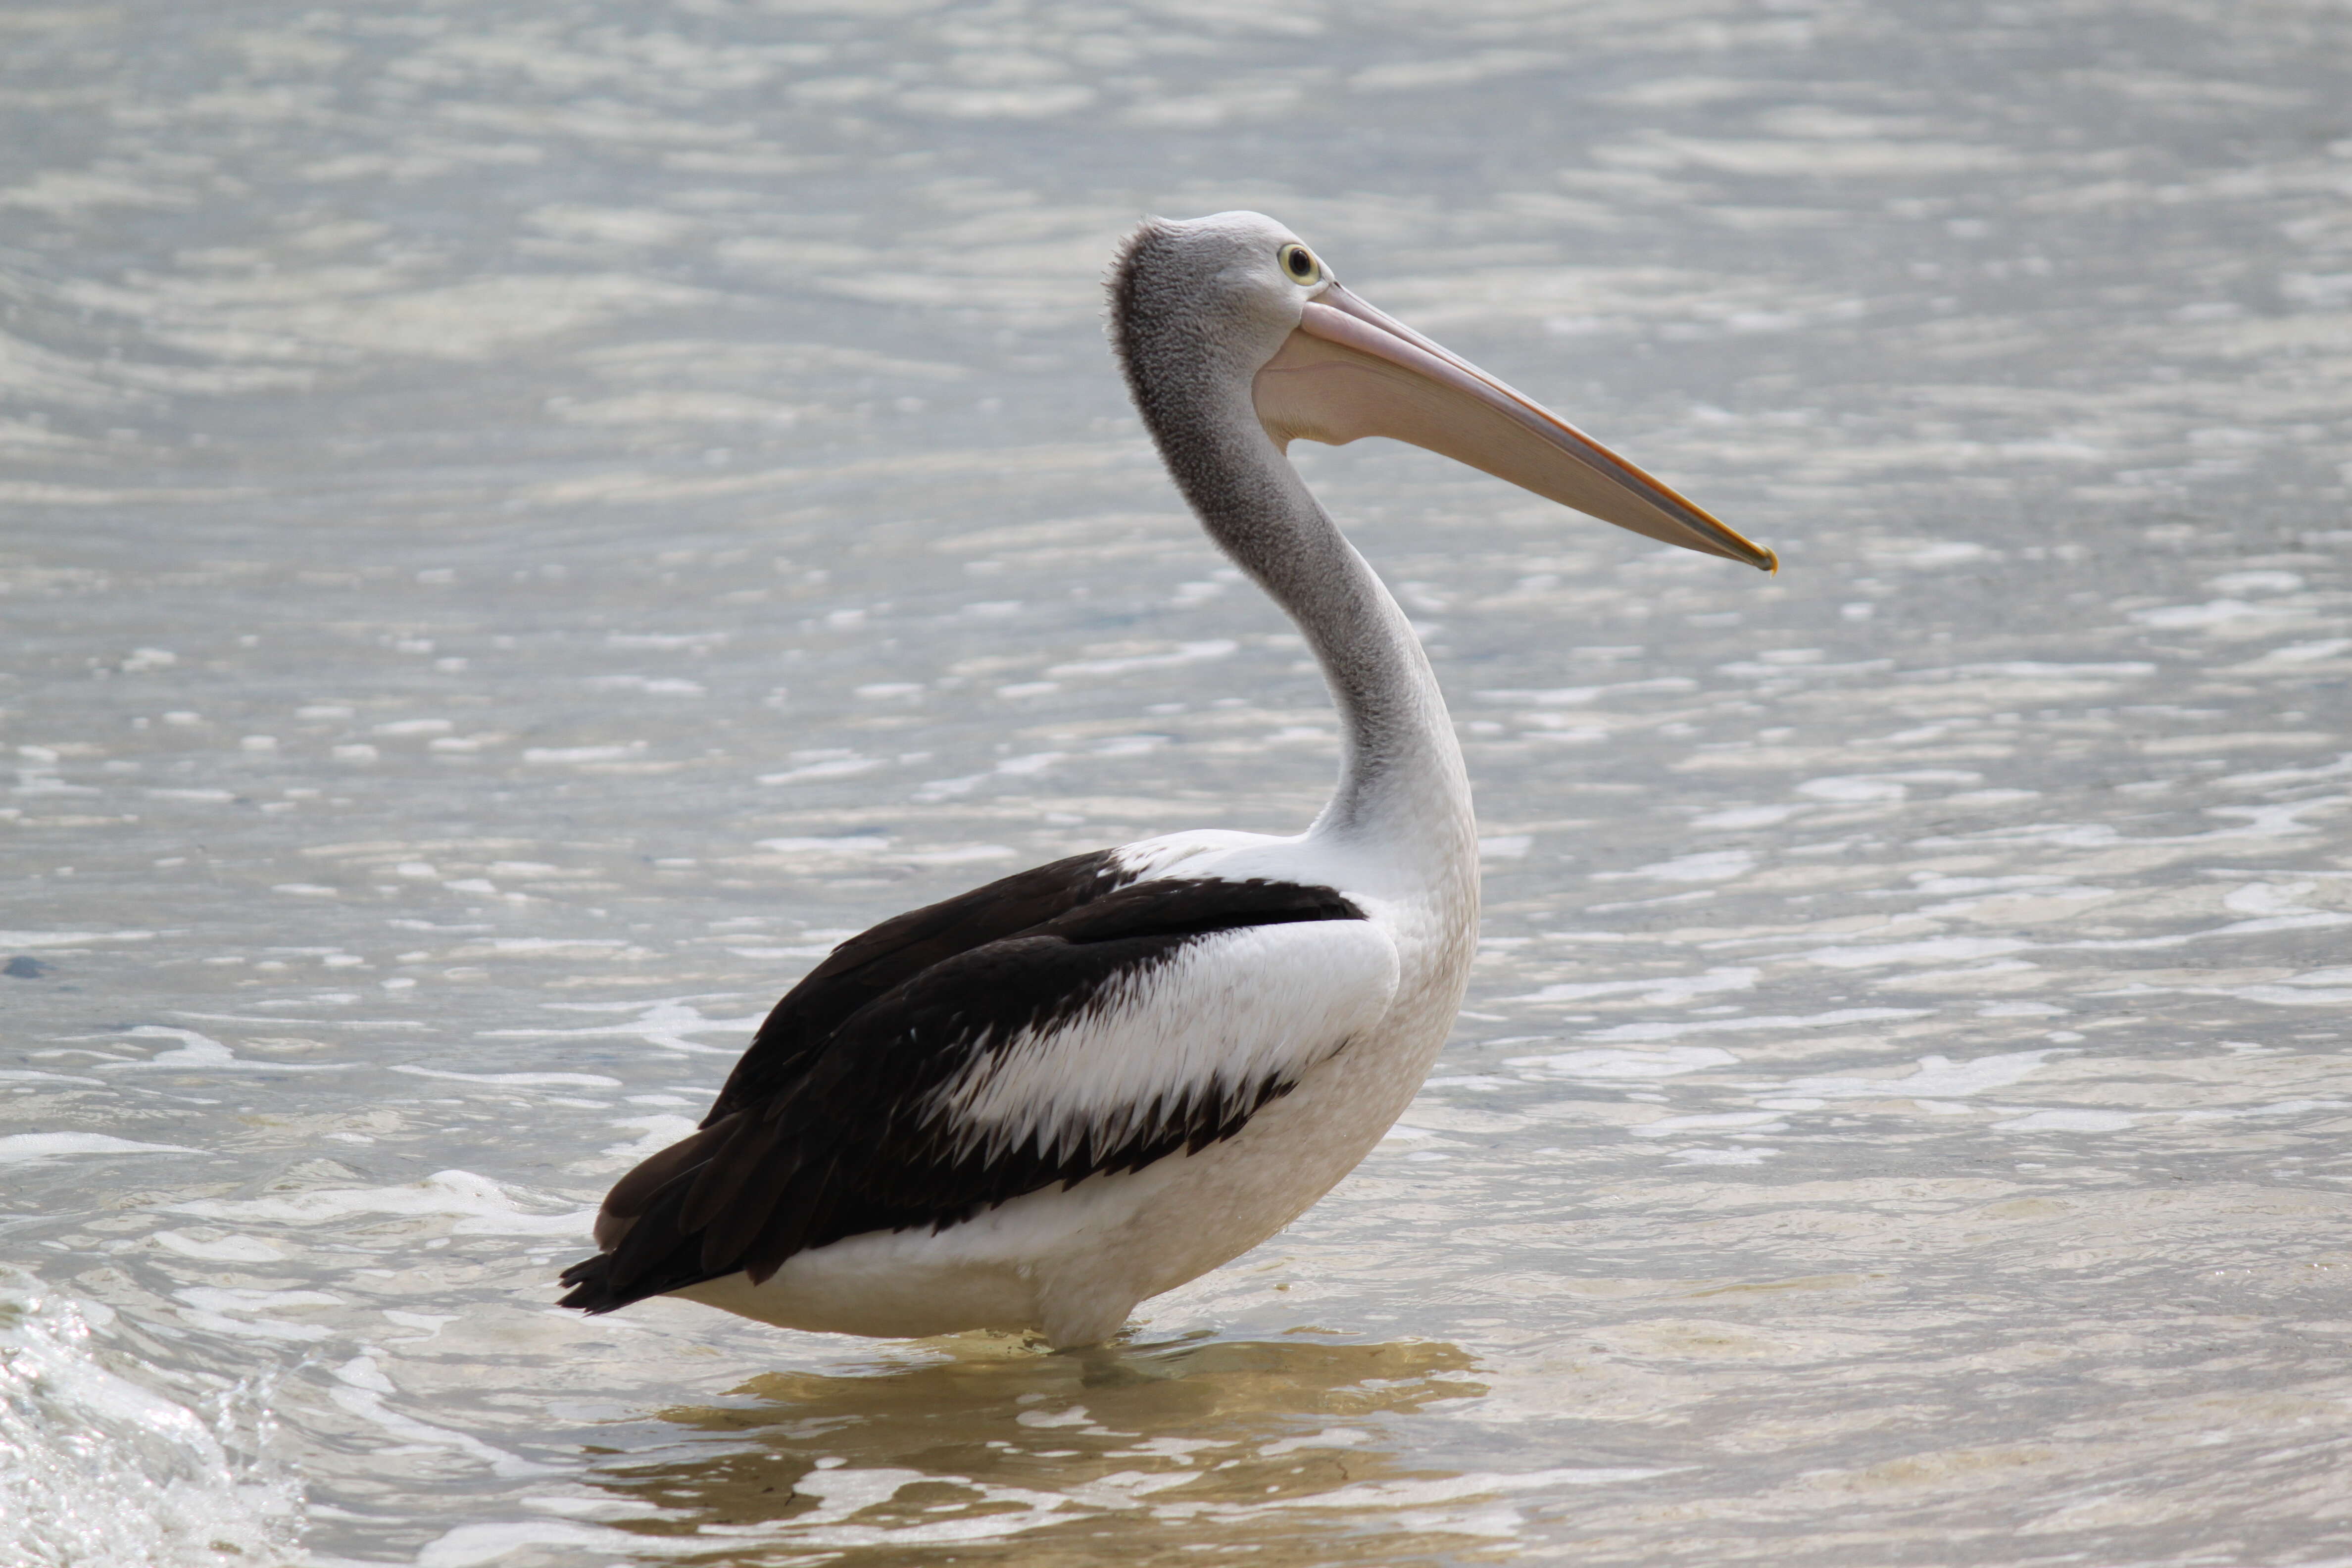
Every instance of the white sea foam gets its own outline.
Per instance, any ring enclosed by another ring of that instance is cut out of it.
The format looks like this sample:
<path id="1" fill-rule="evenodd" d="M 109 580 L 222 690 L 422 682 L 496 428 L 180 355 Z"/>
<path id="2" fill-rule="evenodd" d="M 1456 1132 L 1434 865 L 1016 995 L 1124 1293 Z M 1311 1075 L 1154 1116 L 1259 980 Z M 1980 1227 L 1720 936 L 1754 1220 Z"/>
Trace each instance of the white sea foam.
<path id="1" fill-rule="evenodd" d="M 324 1188 L 282 1195 L 247 1199 L 200 1199 L 169 1206 L 171 1212 L 238 1223 L 312 1226 L 366 1216 L 447 1218 L 454 1222 L 447 1228 L 452 1235 L 583 1236 L 594 1211 L 586 1209 L 551 1214 L 534 1212 L 520 1205 L 496 1181 L 461 1170 L 446 1170 L 412 1184 L 367 1188 Z"/>
<path id="2" fill-rule="evenodd" d="M 499 1477 L 513 1478 L 555 1474 L 560 1468 L 529 1460 L 466 1433 L 392 1409 L 384 1401 L 397 1392 L 394 1385 L 377 1365 L 373 1356 L 362 1354 L 334 1368 L 336 1385 L 327 1392 L 334 1405 L 367 1421 L 406 1444 L 446 1449 L 472 1459 Z"/>
<path id="3" fill-rule="evenodd" d="M 1183 642 L 1177 649 L 1168 652 L 1071 661 L 1049 667 L 1045 672 L 1049 678 L 1066 679 L 1071 677 L 1117 675 L 1139 669 L 1170 667 L 1224 658 L 1235 652 L 1239 645 L 1229 638 Z"/>
<path id="4" fill-rule="evenodd" d="M 1698 975 L 1665 976 L 1625 980 L 1566 983 L 1547 985 L 1536 992 L 1505 1000 L 1525 1003 L 1580 1002 L 1598 997 L 1637 994 L 1640 1005 L 1654 1007 L 1684 1005 L 1697 996 L 1753 988 L 1760 971 L 1746 967 L 1717 967 Z"/>
<path id="5" fill-rule="evenodd" d="M 115 1155 L 146 1153 L 195 1154 L 203 1152 L 179 1145 L 142 1142 L 105 1134 L 74 1131 L 58 1131 L 0 1135 L 0 1164 L 32 1163 L 78 1155 Z"/>
<path id="6" fill-rule="evenodd" d="M 17 950 L 71 948 L 101 942 L 137 942 L 152 940 L 157 935 L 156 931 L 142 930 L 120 930 L 109 931 L 37 931 L 25 930 L 0 930 L 0 949 Z"/>
<path id="7" fill-rule="evenodd" d="M 388 1070 L 416 1077 L 507 1087 L 550 1087 L 620 1088 L 622 1080 L 604 1075 L 561 1072 L 518 1072 L 478 1074 L 427 1068 L 411 1064 L 393 1065 Z"/>
<path id="8" fill-rule="evenodd" d="M 1997 1131 L 2058 1131 L 2103 1132 L 2125 1130 L 2140 1119 L 2131 1112 L 2066 1108 L 2038 1110 L 1993 1124 Z"/>
<path id="9" fill-rule="evenodd" d="M 1645 879 L 1676 882 L 1725 881 L 1742 876 L 1756 866 L 1756 857 L 1751 850 L 1733 849 L 1698 853 L 1639 867 L 1630 871 L 1593 873 L 1592 881 Z"/>
<path id="10" fill-rule="evenodd" d="M 1914 1071 L 1898 1079 L 1835 1075 L 1799 1078 L 1781 1086 L 1780 1092 L 1830 1099 L 1920 1098 L 1951 1100 L 2013 1086 L 2040 1068 L 2049 1057 L 2063 1053 L 2055 1047 L 1989 1056 L 1958 1063 L 1939 1055 L 1920 1058 Z"/>
<path id="11" fill-rule="evenodd" d="M 1825 1027 L 1835 1026 L 1901 1021 L 1927 1016 L 1927 1010 L 1869 1007 L 1839 1009 L 1811 1016 L 1783 1015 L 1715 1018 L 1685 1023 L 1633 1023 L 1585 1033 L 1583 1039 L 1635 1041 L 1668 1039 L 1695 1034 Z"/>
<path id="12" fill-rule="evenodd" d="M 28 1273 L 0 1267 L 0 1561 L 27 1568 L 177 1568 L 183 1564 L 265 1565 L 293 1561 L 303 1522 L 299 1486 L 265 1455 L 273 1427 L 264 1389 L 229 1388 L 200 1409 L 114 1371 L 137 1358 L 112 1352 L 105 1331 L 116 1321 L 111 1310 L 51 1290 Z"/>
<path id="13" fill-rule="evenodd" d="M 128 1038 L 140 1039 L 178 1040 L 178 1047 L 142 1060 L 103 1063 L 105 1071 L 142 1068 L 267 1070 L 276 1072 L 318 1072 L 348 1070 L 350 1063 L 299 1064 L 238 1057 L 229 1047 L 218 1040 L 195 1031 L 143 1024 L 124 1032 Z M 274 1023 L 296 1022 L 290 1019 L 256 1019 Z"/>
<path id="14" fill-rule="evenodd" d="M 556 1039 L 628 1038 L 682 1053 L 736 1056 L 741 1051 L 740 1038 L 761 1023 L 763 1013 L 737 1017 L 707 1017 L 695 1004 L 696 999 L 677 998 L 604 1003 L 545 1003 L 548 1010 L 578 1013 L 633 1013 L 638 1016 L 625 1022 L 562 1028 L 513 1028 L 482 1031 L 483 1038 Z M 718 1046 L 702 1045 L 685 1037 L 713 1032 L 732 1037 L 732 1043 Z"/>
<path id="15" fill-rule="evenodd" d="M 1541 1069 L 1577 1079 L 1617 1079 L 1665 1078 L 1720 1066 L 1737 1065 L 1738 1057 L 1717 1047 L 1674 1047 L 1656 1049 L 1589 1049 L 1548 1056 L 1507 1058 L 1507 1065 Z"/>

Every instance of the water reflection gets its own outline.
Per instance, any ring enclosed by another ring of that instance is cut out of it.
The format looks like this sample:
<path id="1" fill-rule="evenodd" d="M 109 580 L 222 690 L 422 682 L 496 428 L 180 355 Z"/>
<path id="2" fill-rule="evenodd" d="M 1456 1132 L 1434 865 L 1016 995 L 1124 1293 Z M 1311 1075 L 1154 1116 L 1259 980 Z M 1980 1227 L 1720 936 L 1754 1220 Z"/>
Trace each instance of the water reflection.
<path id="1" fill-rule="evenodd" d="M 594 1485 L 646 1510 L 609 1522 L 652 1537 L 737 1534 L 774 1549 L 851 1549 L 842 1562 L 940 1561 L 938 1550 L 1019 1539 L 1022 1562 L 1097 1561 L 1113 1546 L 1123 1558 L 1194 1562 L 1232 1549 L 1276 1552 L 1275 1561 L 1396 1562 L 1510 1529 L 1507 1516 L 1455 1510 L 1440 1521 L 1418 1510 L 1526 1484 L 1527 1477 L 1471 1475 L 1414 1464 L 1384 1419 L 1486 1394 L 1473 1356 L 1454 1345 L 1432 1342 L 1346 1342 L 1304 1329 L 1278 1340 L 1216 1341 L 1205 1335 L 1053 1355 L 1012 1336 L 970 1335 L 929 1342 L 928 1357 L 834 1375 L 779 1371 L 750 1379 L 726 1403 L 664 1410 L 661 1420 L 732 1441 L 611 1466 Z"/>

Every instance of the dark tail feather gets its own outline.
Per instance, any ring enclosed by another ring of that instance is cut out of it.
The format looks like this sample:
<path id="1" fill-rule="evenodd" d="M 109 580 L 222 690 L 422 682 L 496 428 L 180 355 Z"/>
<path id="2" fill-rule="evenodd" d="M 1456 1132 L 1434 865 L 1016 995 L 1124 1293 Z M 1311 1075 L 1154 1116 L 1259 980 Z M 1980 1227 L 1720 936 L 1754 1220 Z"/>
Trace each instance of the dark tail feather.
<path id="1" fill-rule="evenodd" d="M 560 1276 L 561 1282 L 572 1288 L 557 1304 L 596 1315 L 734 1272 L 733 1268 L 709 1269 L 699 1267 L 699 1237 L 674 1237 L 667 1252 L 621 1268 L 619 1256 L 609 1251 L 573 1264 Z"/>
<path id="2" fill-rule="evenodd" d="M 674 1174 L 648 1196 L 642 1213 L 606 1251 L 570 1266 L 560 1277 L 561 1283 L 573 1288 L 558 1304 L 598 1314 L 731 1272 L 734 1266 L 716 1268 L 701 1267 L 702 1236 L 682 1230 L 678 1218 L 699 1167 L 692 1167 Z"/>
<path id="3" fill-rule="evenodd" d="M 570 1290 L 558 1304 L 596 1314 L 744 1269 L 761 1284 L 827 1224 L 832 1215 L 837 1155 L 738 1131 L 708 1163 L 687 1163 L 647 1193 L 642 1184 L 630 1194 L 643 1210 L 608 1250 L 570 1266 L 559 1279 Z M 732 1197 L 705 1226 L 689 1224 L 693 1211 L 706 1200 L 714 1165 L 748 1167 L 723 1174 Z"/>
<path id="4" fill-rule="evenodd" d="M 592 1315 L 607 1312 L 627 1304 L 631 1299 L 614 1290 L 609 1279 L 610 1254 L 600 1254 L 568 1267 L 559 1278 L 560 1283 L 572 1288 L 557 1304 L 562 1307 L 579 1309 Z"/>
<path id="5" fill-rule="evenodd" d="M 562 1282 L 573 1288 L 556 1304 L 598 1315 L 719 1277 L 696 1266 L 697 1246 L 690 1237 L 652 1268 L 641 1270 L 625 1285 L 616 1283 L 613 1254 L 602 1254 L 572 1265 L 559 1277 Z"/>

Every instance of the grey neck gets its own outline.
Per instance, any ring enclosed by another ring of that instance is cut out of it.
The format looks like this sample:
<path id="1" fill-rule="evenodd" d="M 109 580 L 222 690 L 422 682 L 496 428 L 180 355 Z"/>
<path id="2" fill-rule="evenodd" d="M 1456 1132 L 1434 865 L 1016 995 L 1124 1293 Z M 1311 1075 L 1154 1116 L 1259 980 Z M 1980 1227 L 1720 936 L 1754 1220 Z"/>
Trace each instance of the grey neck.
<path id="1" fill-rule="evenodd" d="M 1338 789 L 1311 831 L 1315 837 L 1348 840 L 1412 863 L 1420 877 L 1440 877 L 1475 868 L 1475 835 L 1467 781 L 1453 726 L 1427 658 L 1399 605 L 1372 570 L 1343 536 L 1258 422 L 1244 389 L 1238 395 L 1147 401 L 1143 409 L 1171 472 L 1213 541 L 1263 587 L 1301 630 L 1326 676 L 1343 726 L 1343 760 Z"/>

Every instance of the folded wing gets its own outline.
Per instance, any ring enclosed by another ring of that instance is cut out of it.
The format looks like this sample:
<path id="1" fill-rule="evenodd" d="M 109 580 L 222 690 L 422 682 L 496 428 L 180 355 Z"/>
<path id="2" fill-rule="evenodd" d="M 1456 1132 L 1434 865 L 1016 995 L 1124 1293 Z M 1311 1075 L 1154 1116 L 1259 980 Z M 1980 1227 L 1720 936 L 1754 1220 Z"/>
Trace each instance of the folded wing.
<path id="1" fill-rule="evenodd" d="M 1387 1012 L 1398 978 L 1391 942 L 1334 889 L 1286 882 L 1161 879 L 1119 887 L 1106 868 L 1078 899 L 1044 890 L 1034 871 L 993 886 L 1027 893 L 1032 919 L 1011 931 L 1000 905 L 986 940 L 961 943 L 937 905 L 847 942 L 778 1006 L 699 1132 L 647 1161 L 615 1186 L 597 1229 L 606 1251 L 566 1271 L 567 1304 L 596 1312 L 742 1269 L 762 1281 L 795 1253 L 866 1231 L 948 1226 L 1018 1195 L 1129 1169 L 1223 1140 Z"/>

